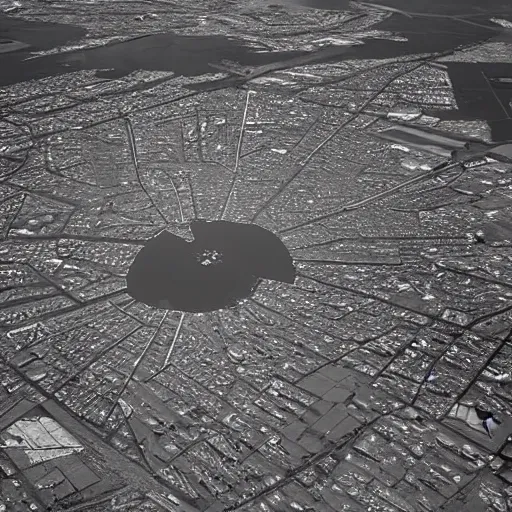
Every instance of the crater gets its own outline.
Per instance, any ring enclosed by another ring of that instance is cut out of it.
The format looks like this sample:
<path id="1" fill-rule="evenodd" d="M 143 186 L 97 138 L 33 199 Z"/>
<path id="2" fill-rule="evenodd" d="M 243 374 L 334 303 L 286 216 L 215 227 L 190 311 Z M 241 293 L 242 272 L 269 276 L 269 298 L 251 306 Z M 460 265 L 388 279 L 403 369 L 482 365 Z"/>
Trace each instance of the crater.
<path id="1" fill-rule="evenodd" d="M 148 241 L 134 259 L 127 276 L 127 292 L 136 300 L 156 308 L 195 313 L 213 311 L 234 306 L 240 301 L 251 296 L 260 280 L 265 279 L 293 284 L 296 274 L 292 259 L 287 248 L 275 234 L 257 225 L 222 221 L 196 220 L 189 225 L 194 241 L 188 241 L 167 231 L 162 232 Z"/>

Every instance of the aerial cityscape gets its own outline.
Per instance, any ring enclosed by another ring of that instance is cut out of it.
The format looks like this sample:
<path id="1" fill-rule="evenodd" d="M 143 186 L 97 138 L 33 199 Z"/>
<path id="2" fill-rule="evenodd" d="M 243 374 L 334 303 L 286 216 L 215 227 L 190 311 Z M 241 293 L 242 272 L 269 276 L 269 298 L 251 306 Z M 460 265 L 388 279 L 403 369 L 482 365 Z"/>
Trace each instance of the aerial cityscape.
<path id="1" fill-rule="evenodd" d="M 377 3 L 343 0 L 75 0 L 0 0 L 0 512 L 163 512 L 512 512 L 512 4 L 507 0 L 381 0 Z"/>

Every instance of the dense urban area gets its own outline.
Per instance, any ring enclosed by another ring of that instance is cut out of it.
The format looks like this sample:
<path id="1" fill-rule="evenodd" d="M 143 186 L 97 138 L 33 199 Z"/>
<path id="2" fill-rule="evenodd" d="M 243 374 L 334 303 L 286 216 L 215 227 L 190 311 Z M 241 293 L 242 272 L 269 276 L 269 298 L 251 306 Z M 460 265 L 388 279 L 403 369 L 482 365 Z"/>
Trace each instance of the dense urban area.
<path id="1" fill-rule="evenodd" d="M 512 512 L 512 5 L 508 2 L 388 0 L 381 4 L 341 1 L 200 0 L 190 3 L 161 0 L 0 0 L 0 512 L 52 511 L 193 512 Z"/>

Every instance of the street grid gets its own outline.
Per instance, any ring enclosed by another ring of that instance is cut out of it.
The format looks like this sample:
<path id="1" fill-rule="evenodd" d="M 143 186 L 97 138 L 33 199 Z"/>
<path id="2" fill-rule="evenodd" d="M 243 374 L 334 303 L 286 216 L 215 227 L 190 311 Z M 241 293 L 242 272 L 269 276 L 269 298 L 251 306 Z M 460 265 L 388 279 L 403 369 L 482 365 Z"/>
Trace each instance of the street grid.
<path id="1" fill-rule="evenodd" d="M 0 510 L 136 511 L 501 512 L 512 511 L 512 249 L 512 153 L 505 143 L 490 157 L 491 131 L 485 120 L 449 121 L 433 113 L 458 109 L 445 62 L 503 60 L 510 43 L 492 41 L 444 54 L 407 56 L 383 61 L 356 60 L 254 69 L 242 75 L 233 62 L 205 77 L 184 78 L 165 72 L 136 71 L 121 79 L 103 80 L 88 70 L 0 88 L 1 347 L 0 360 Z M 233 308 L 199 314 L 155 309 L 132 299 L 127 292 L 125 274 L 145 242 L 164 230 L 190 240 L 189 223 L 196 219 L 254 223 L 278 235 L 293 257 L 297 275 L 294 285 L 262 279 L 253 295 Z M 242 34 L 250 21 L 272 25 L 259 44 L 268 44 L 282 30 L 288 39 L 278 50 L 290 50 L 302 36 L 311 45 L 313 18 L 321 36 L 365 30 L 385 15 L 374 10 L 356 17 L 340 12 L 321 16 L 315 11 L 279 11 L 282 25 L 259 4 L 232 14 L 212 2 L 211 22 L 198 28 L 210 33 L 221 22 Z M 98 1 L 83 23 L 97 39 L 165 28 L 186 32 L 205 7 L 202 3 L 168 17 L 167 2 L 151 2 L 156 18 L 136 19 L 148 5 L 120 2 L 104 16 L 107 5 Z M 50 418 L 79 443 L 81 451 L 31 467 L 9 429 L 25 419 Z M 24 17 L 71 22 L 90 7 L 28 2 Z M 388 140 L 382 134 L 394 128 L 416 128 L 426 135 L 424 146 Z M 462 153 L 447 152 L 431 141 L 441 134 Z M 112 16 L 124 20 L 127 27 L 112 33 Z M 481 410 L 496 420 L 486 432 Z"/>

